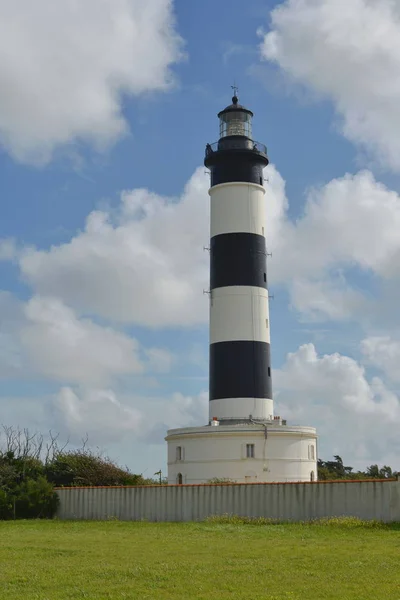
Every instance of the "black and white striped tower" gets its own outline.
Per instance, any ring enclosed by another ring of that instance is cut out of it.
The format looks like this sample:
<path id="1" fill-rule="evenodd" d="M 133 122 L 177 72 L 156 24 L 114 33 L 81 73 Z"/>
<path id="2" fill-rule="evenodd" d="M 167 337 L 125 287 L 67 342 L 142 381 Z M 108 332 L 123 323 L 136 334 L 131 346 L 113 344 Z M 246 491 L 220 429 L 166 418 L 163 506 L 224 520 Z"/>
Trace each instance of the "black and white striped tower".
<path id="1" fill-rule="evenodd" d="M 218 142 L 206 147 L 205 165 L 211 172 L 210 263 L 210 376 L 209 393 L 210 419 L 226 420 L 273 419 L 273 409 L 270 354 L 270 331 L 267 277 L 267 258 L 265 232 L 265 190 L 263 184 L 263 169 L 269 164 L 266 146 L 252 140 L 252 112 L 239 104 L 236 92 L 231 104 L 218 114 L 220 122 L 220 138 Z"/>

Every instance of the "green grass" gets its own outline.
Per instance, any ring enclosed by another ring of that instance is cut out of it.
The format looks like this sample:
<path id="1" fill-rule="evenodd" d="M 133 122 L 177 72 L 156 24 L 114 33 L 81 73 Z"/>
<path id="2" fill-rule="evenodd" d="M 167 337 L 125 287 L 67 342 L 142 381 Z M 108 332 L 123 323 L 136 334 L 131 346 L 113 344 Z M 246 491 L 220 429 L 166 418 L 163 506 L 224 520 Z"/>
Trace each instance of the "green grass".
<path id="1" fill-rule="evenodd" d="M 274 524 L 268 523 L 249 524 L 240 519 L 226 517 L 202 523 L 178 524 L 127 523 L 114 521 L 102 522 L 22 521 L 0 523 L 0 600 L 132 599 L 217 600 L 233 599 L 314 600 L 330 599 L 341 600 L 400 600 L 400 530 L 398 526 L 366 525 L 353 519 L 336 520 L 310 524 Z"/>

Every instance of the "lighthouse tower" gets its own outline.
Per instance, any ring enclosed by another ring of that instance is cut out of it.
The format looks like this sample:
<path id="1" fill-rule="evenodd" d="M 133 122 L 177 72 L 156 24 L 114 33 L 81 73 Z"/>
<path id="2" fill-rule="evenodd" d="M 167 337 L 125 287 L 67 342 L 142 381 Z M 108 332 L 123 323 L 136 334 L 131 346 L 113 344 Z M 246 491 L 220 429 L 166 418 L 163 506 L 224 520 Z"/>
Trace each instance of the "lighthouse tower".
<path id="1" fill-rule="evenodd" d="M 252 140 L 252 112 L 240 105 L 236 94 L 232 99 L 232 104 L 219 113 L 220 129 L 220 139 L 216 144 L 207 146 L 205 164 L 211 172 L 210 267 L 210 376 L 209 393 L 210 419 L 224 420 L 228 418 L 273 420 L 270 350 L 270 330 L 267 277 L 267 258 L 265 232 L 265 190 L 263 186 L 263 169 L 268 163 L 266 146 Z"/>
<path id="2" fill-rule="evenodd" d="M 263 144 L 254 141 L 252 135 L 252 112 L 240 104 L 235 92 L 231 104 L 218 114 L 220 133 L 218 142 L 206 145 L 205 164 L 211 174 L 210 199 L 210 280 L 209 425 L 169 430 L 167 435 L 168 449 L 168 483 L 201 483 L 223 479 L 239 482 L 270 481 L 308 481 L 316 479 L 317 468 L 316 431 L 313 427 L 291 426 L 279 416 L 274 416 L 272 395 L 269 302 L 267 276 L 267 253 L 265 233 L 266 205 L 263 170 L 268 164 L 267 149 Z"/>

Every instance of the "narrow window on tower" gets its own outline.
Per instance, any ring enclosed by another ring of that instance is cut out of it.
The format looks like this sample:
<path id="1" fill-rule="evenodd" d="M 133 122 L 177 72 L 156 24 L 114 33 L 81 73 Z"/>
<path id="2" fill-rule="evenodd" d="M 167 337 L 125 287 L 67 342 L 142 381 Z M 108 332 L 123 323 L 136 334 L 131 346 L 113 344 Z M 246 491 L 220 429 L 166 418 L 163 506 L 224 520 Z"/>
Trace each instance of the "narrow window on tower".
<path id="1" fill-rule="evenodd" d="M 268 329 L 269 324 L 268 321 L 268 317 L 266 320 L 266 328 Z"/>
<path id="2" fill-rule="evenodd" d="M 271 377 L 271 370 L 269 366 L 268 369 L 268 377 Z"/>
<path id="3" fill-rule="evenodd" d="M 179 445 L 176 449 L 176 459 L 177 461 L 181 461 L 182 459 L 182 447 L 180 446 Z"/>
<path id="4" fill-rule="evenodd" d="M 315 460 L 315 449 L 314 445 L 312 445 L 310 446 L 311 454 L 311 460 Z"/>
<path id="5" fill-rule="evenodd" d="M 260 184 L 262 187 L 263 183 L 263 178 L 261 175 L 260 180 Z"/>
<path id="6" fill-rule="evenodd" d="M 255 458 L 255 445 L 253 444 L 246 444 L 246 457 L 249 458 Z"/>
<path id="7" fill-rule="evenodd" d="M 262 234 L 264 237 L 265 234 L 265 230 L 263 226 L 262 228 Z"/>
<path id="8" fill-rule="evenodd" d="M 264 271 L 264 282 L 266 282 L 266 274 Z"/>

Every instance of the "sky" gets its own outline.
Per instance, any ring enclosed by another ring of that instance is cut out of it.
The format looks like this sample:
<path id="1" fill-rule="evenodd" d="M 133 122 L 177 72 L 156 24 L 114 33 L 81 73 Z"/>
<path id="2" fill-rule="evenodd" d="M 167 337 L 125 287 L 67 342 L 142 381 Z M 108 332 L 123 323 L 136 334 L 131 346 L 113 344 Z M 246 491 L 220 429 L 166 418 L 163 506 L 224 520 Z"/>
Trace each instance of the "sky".
<path id="1" fill-rule="evenodd" d="M 240 102 L 254 111 L 253 138 L 267 145 L 270 163 L 266 170 L 266 227 L 271 304 L 271 345 L 275 412 L 292 423 L 317 427 L 320 457 L 326 460 L 339 453 L 346 463 L 361 469 L 374 463 L 399 469 L 400 385 L 400 91 L 400 6 L 393 0 L 253 0 L 245 5 L 240 0 L 189 2 L 185 0 L 35 0 L 0 1 L 0 423 L 44 433 L 51 430 L 75 446 L 88 435 L 89 444 L 135 472 L 150 476 L 161 468 L 166 473 L 166 429 L 207 423 L 208 413 L 208 296 L 202 292 L 208 289 L 209 177 L 203 165 L 204 146 L 219 139 L 217 113 L 230 103 L 233 82 L 238 83 Z"/>

